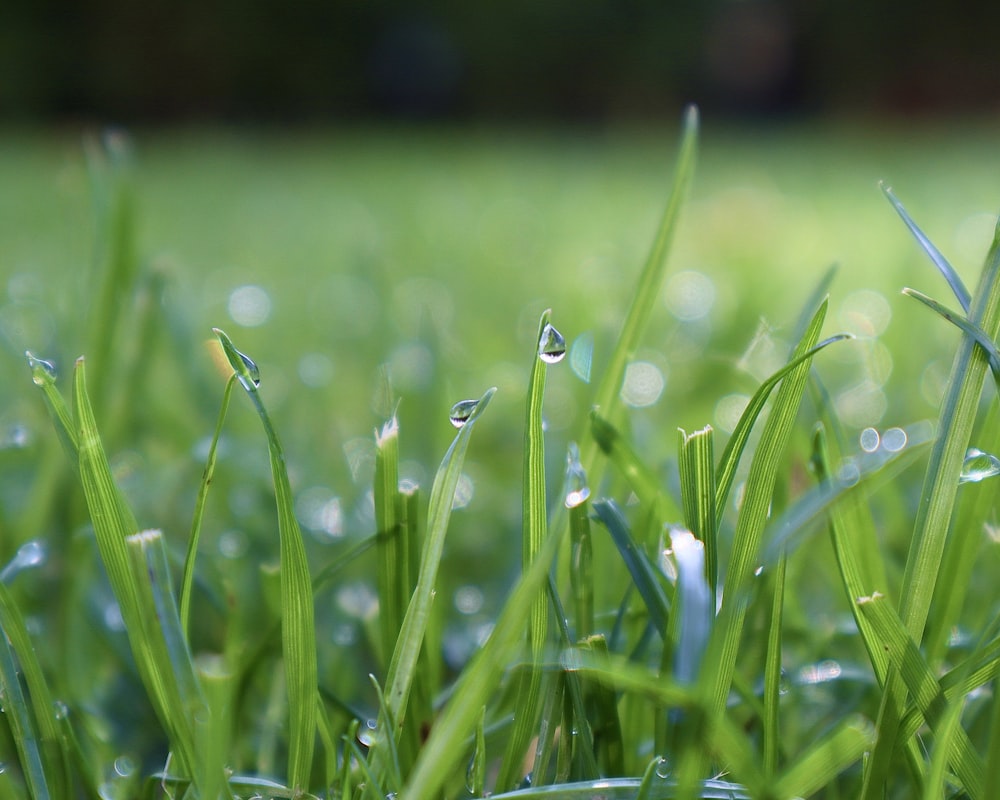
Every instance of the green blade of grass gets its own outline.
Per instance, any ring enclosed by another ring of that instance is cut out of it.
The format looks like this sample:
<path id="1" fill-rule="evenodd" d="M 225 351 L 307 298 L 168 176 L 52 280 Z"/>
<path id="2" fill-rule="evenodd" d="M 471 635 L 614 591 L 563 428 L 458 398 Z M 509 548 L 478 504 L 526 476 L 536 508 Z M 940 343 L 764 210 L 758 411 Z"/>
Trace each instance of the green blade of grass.
<path id="1" fill-rule="evenodd" d="M 780 731 L 779 706 L 782 678 L 782 627 L 787 556 L 782 552 L 774 571 L 771 618 L 768 630 L 768 638 L 764 672 L 763 765 L 765 775 L 770 777 L 777 773 L 780 751 L 781 735 Z M 792 792 L 804 796 L 807 792 Z M 826 781 L 817 785 L 822 786 Z"/>
<path id="2" fill-rule="evenodd" d="M 493 800 L 594 800 L 598 798 L 605 800 L 636 800 L 640 795 L 648 800 L 671 800 L 680 796 L 676 781 L 656 777 L 654 761 L 654 775 L 644 786 L 642 778 L 616 778 L 542 787 L 500 794 L 492 795 Z M 753 796 L 742 785 L 722 780 L 714 779 L 701 782 L 698 788 L 698 797 L 707 800 L 749 800 Z"/>
<path id="3" fill-rule="evenodd" d="M 405 717 L 409 695 L 414 682 L 420 654 L 429 622 L 437 575 L 456 491 L 473 428 L 497 390 L 491 387 L 479 400 L 471 414 L 459 430 L 443 459 L 435 477 L 430 494 L 426 532 L 421 554 L 419 576 L 405 615 L 386 678 L 386 706 L 394 719 L 400 720 Z M 384 758 L 382 751 L 388 746 L 380 739 L 396 733 L 388 731 L 387 725 L 380 725 L 372 759 Z M 383 766 L 378 768 L 376 774 L 385 774 Z"/>
<path id="4" fill-rule="evenodd" d="M 804 797 L 812 796 L 828 784 L 840 773 L 860 760 L 874 740 L 874 728 L 870 721 L 856 715 L 841 721 L 836 728 L 813 745 L 790 766 L 774 784 L 771 796 L 779 798 Z"/>
<path id="5" fill-rule="evenodd" d="M 312 584 L 301 531 L 294 510 L 294 502 L 283 451 L 257 388 L 260 380 L 255 363 L 238 351 L 225 333 L 216 327 L 215 332 L 229 362 L 252 402 L 261 420 L 267 438 L 278 519 L 281 603 L 282 649 L 287 681 L 289 727 L 288 758 L 288 782 L 295 791 L 305 791 L 308 787 L 315 745 L 318 680 Z"/>
<path id="6" fill-rule="evenodd" d="M 41 388 L 46 404 L 55 426 L 57 434 L 71 460 L 76 463 L 78 450 L 77 431 L 70 412 L 62 396 L 55 387 L 56 377 L 55 369 L 51 363 L 36 357 L 28 351 L 26 355 L 35 385 Z"/>
<path id="7" fill-rule="evenodd" d="M 989 358 L 973 336 L 965 332 L 956 354 L 939 416 L 938 435 L 932 447 L 903 578 L 899 615 L 913 640 L 922 640 L 931 601 L 934 594 L 958 488 L 962 466 L 972 432 Z M 900 678 L 890 674 L 877 724 L 879 735 L 872 756 L 866 764 L 864 800 L 874 800 L 887 781 L 906 689 Z M 983 329 L 987 334 L 995 334 L 1000 324 L 1000 228 L 995 233 L 978 288 L 970 306 L 969 321 Z"/>
<path id="8" fill-rule="evenodd" d="M 214 475 L 218 446 L 236 378 L 235 373 L 227 382 L 215 430 L 211 442 L 196 501 L 184 565 L 179 603 L 181 624 L 187 639 L 190 621 L 191 595 L 194 581 L 196 561 L 202 522 L 209 489 Z"/>
<path id="9" fill-rule="evenodd" d="M 404 581 L 401 574 L 407 568 L 402 559 L 399 522 L 398 516 L 401 509 L 401 500 L 399 492 L 399 425 L 394 415 L 376 434 L 374 493 L 376 528 L 379 538 L 378 546 L 380 566 L 378 572 L 379 616 L 382 654 L 387 666 L 396 642 L 409 597 L 403 594 Z"/>
<path id="10" fill-rule="evenodd" d="M 710 425 L 703 429 L 689 434 L 679 428 L 679 454 L 678 463 L 685 522 L 689 530 L 704 544 L 705 576 L 711 595 L 713 610 L 715 606 L 718 571 L 718 552 L 716 526 L 714 451 L 714 434 Z"/>
<path id="11" fill-rule="evenodd" d="M 949 703 L 945 695 L 911 635 L 886 599 L 876 594 L 858 599 L 857 603 L 887 652 L 890 662 L 905 684 L 927 723 L 938 738 L 938 745 L 948 748 L 949 759 L 966 792 L 973 798 L 982 797 L 985 778 L 984 764 L 961 727 L 945 725 Z M 950 732 L 951 739 L 942 738 Z"/>
<path id="12" fill-rule="evenodd" d="M 545 456 L 542 415 L 547 368 L 546 360 L 541 357 L 543 340 L 551 329 L 549 309 L 541 314 L 532 355 L 532 364 L 527 391 L 522 480 L 522 570 L 527 571 L 534 562 L 547 535 Z M 517 694 L 513 729 L 508 741 L 497 782 L 497 788 L 502 791 L 517 785 L 523 777 L 524 756 L 536 732 L 541 706 L 542 676 L 535 667 L 542 657 L 548 635 L 548 604 L 543 593 L 539 593 L 528 617 L 527 634 L 532 662 L 520 676 L 521 688 Z"/>

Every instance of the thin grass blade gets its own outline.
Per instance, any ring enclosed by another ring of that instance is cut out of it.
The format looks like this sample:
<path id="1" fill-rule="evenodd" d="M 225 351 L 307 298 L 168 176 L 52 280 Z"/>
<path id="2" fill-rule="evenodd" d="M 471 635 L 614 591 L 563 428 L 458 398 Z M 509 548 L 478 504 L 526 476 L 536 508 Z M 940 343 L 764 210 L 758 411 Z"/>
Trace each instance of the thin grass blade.
<path id="1" fill-rule="evenodd" d="M 813 745 L 790 766 L 774 784 L 771 796 L 780 798 L 809 797 L 818 792 L 839 774 L 860 760 L 874 741 L 874 727 L 870 721 L 858 715 L 852 715 L 838 724 L 835 729 Z"/>
<path id="2" fill-rule="evenodd" d="M 387 666 L 397 640 L 409 597 L 403 594 L 405 564 L 402 559 L 402 544 L 400 535 L 399 516 L 401 509 L 401 499 L 399 491 L 399 428 L 397 419 L 394 415 L 376 434 L 374 493 L 376 528 L 379 538 L 378 548 L 380 565 L 378 571 L 379 621 L 382 654 Z"/>
<path id="3" fill-rule="evenodd" d="M 782 678 L 782 630 L 787 556 L 783 554 L 779 557 L 774 573 L 772 595 L 772 605 L 764 670 L 763 765 L 765 775 L 770 777 L 776 773 L 779 765 L 781 734 L 780 730 L 779 707 Z"/>
<path id="4" fill-rule="evenodd" d="M 711 426 L 689 434 L 679 429 L 679 454 L 678 463 L 685 522 L 688 528 L 704 545 L 705 578 L 711 593 L 712 607 L 715 607 L 718 573 L 718 553 L 715 498 L 716 492 L 714 462 L 714 433 Z"/>

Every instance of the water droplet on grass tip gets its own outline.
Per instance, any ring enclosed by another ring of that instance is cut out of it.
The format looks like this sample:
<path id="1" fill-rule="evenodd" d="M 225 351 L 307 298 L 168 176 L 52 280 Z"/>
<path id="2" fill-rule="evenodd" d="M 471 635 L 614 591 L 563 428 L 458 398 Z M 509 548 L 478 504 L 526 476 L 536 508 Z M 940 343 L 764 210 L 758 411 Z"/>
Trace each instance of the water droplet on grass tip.
<path id="1" fill-rule="evenodd" d="M 462 428 L 468 421 L 474 412 L 478 404 L 479 400 L 463 400 L 454 404 L 449 413 L 449 418 L 452 425 L 456 428 Z"/>
<path id="2" fill-rule="evenodd" d="M 363 745 L 370 748 L 375 742 L 376 738 L 377 720 L 373 719 L 368 719 L 363 725 L 359 727 L 357 735 L 358 741 Z"/>
<path id="3" fill-rule="evenodd" d="M 553 364 L 562 360 L 566 353 L 566 345 L 565 340 L 561 333 L 550 323 L 546 323 L 541 332 L 538 344 L 538 355 L 541 360 L 548 364 Z"/>
<path id="4" fill-rule="evenodd" d="M 33 382 L 39 386 L 50 385 L 56 381 L 57 374 L 54 366 L 51 362 L 35 357 L 29 350 L 26 354 L 32 373 Z"/>
<path id="5" fill-rule="evenodd" d="M 1000 459 L 993 455 L 975 448 L 970 448 L 967 452 L 958 483 L 978 482 L 988 478 L 1000 475 Z"/>
<path id="6" fill-rule="evenodd" d="M 237 373 L 238 378 L 246 390 L 251 391 L 255 390 L 260 384 L 260 373 L 259 368 L 253 360 L 241 352 L 236 351 L 246 368 L 247 375 L 245 376 L 241 373 Z"/>

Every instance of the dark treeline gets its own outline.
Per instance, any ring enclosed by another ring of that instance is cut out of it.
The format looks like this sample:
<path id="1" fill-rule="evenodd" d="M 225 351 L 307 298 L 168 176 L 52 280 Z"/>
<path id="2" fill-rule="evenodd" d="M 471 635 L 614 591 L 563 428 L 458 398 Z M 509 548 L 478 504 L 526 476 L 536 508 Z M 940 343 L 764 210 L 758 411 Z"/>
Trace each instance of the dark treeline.
<path id="1" fill-rule="evenodd" d="M 386 0 L 215 0 L 14 0 L 6 5 L 0 26 L 0 117 L 42 119 L 98 115 L 138 121 L 189 119 L 330 119 L 372 116 L 586 118 L 673 113 L 679 103 L 695 100 L 720 112 L 755 115 L 823 111 L 881 112 L 994 111 L 1000 98 L 1000 70 L 992 33 L 1000 29 L 1000 4 L 983 0 L 924 4 L 906 0 L 509 0 L 503 2 Z"/>

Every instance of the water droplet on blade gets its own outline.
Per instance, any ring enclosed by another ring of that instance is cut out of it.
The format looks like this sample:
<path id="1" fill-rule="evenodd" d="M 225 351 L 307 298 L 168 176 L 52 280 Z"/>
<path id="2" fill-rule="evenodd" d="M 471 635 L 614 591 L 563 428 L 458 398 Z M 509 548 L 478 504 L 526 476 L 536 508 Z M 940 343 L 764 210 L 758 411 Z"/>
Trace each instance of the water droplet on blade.
<path id="1" fill-rule="evenodd" d="M 538 355 L 541 360 L 548 364 L 553 364 L 562 360 L 566 353 L 566 345 L 565 340 L 561 333 L 550 323 L 546 323 L 542 330 L 539 340 L 538 347 Z"/>
<path id="2" fill-rule="evenodd" d="M 1000 475 L 1000 459 L 993 455 L 975 448 L 970 448 L 967 452 L 959 479 L 959 483 L 978 482 L 988 478 Z"/>
<path id="3" fill-rule="evenodd" d="M 260 386 L 260 373 L 259 368 L 253 360 L 238 350 L 237 352 L 247 371 L 247 376 L 252 383 L 252 386 L 248 384 L 247 378 L 243 374 L 238 374 L 238 378 L 245 388 L 250 392 Z"/>
<path id="4" fill-rule="evenodd" d="M 590 495 L 586 472 L 581 464 L 578 446 L 575 442 L 571 442 L 568 447 L 566 473 L 566 494 L 564 502 L 567 508 L 574 508 L 586 502 Z"/>
<path id="5" fill-rule="evenodd" d="M 33 382 L 39 386 L 50 385 L 56 381 L 57 374 L 54 366 L 51 362 L 35 357 L 29 350 L 26 354 L 32 373 Z"/>
<path id="6" fill-rule="evenodd" d="M 478 404 L 479 400 L 464 400 L 456 403 L 451 409 L 449 413 L 449 418 L 452 425 L 456 428 L 462 428 L 468 421 L 474 412 Z"/>

